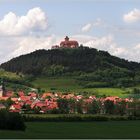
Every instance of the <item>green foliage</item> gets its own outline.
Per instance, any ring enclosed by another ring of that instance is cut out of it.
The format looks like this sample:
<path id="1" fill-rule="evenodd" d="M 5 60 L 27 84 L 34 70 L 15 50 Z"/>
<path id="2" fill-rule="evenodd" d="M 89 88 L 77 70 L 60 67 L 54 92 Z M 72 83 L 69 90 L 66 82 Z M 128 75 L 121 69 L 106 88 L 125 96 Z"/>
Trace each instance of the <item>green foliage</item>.
<path id="1" fill-rule="evenodd" d="M 84 85 L 84 81 L 83 84 L 81 81 L 81 86 L 82 84 L 84 88 L 95 88 L 108 87 L 110 86 L 109 83 L 105 82 L 89 82 L 85 84 Z"/>
<path id="2" fill-rule="evenodd" d="M 99 70 L 103 70 L 116 68 L 122 68 L 127 70 L 134 71 L 140 70 L 140 64 L 138 63 L 133 62 L 129 62 L 123 59 L 121 59 L 117 57 L 111 56 L 108 52 L 102 51 L 97 51 L 97 50 L 93 48 L 84 47 L 80 47 L 76 49 L 63 49 L 43 50 L 38 50 L 32 53 L 15 58 L 7 62 L 2 64 L 1 67 L 2 68 L 8 71 L 16 72 L 20 73 L 38 75 L 44 74 L 46 73 L 52 75 L 61 75 L 59 74 L 70 72 L 68 73 L 75 72 L 79 72 L 77 71 L 84 72 L 93 72 Z M 119 76 L 117 74 L 113 76 Z"/>
<path id="3" fill-rule="evenodd" d="M 130 87 L 135 85 L 139 83 L 137 79 L 135 77 L 138 77 L 136 76 L 135 76 L 135 72 L 125 69 L 119 68 L 118 68 L 110 68 L 112 69 L 98 70 L 92 73 L 87 73 L 82 75 L 78 77 L 79 82 L 80 80 L 80 85 L 84 85 L 84 87 L 92 88 L 95 87 Z"/>
<path id="4" fill-rule="evenodd" d="M 0 77 L 3 78 L 16 79 L 22 79 L 20 78 L 24 75 L 20 74 L 14 73 L 3 70 L 5 69 L 0 69 Z M 21 77 L 21 75 L 22 75 L 22 76 Z"/>
<path id="5" fill-rule="evenodd" d="M 140 89 L 139 88 L 135 88 L 132 90 L 132 94 L 140 94 Z"/>
<path id="6" fill-rule="evenodd" d="M 0 100 L 0 103 L 4 105 L 8 110 L 9 108 L 14 102 L 9 98 L 6 100 Z"/>
<path id="7" fill-rule="evenodd" d="M 102 104 L 98 101 L 94 100 L 91 104 L 89 104 L 88 108 L 88 112 L 86 113 L 92 114 L 96 114 L 100 113 L 101 105 Z"/>
<path id="8" fill-rule="evenodd" d="M 70 115 L 72 114 L 65 114 L 63 115 L 59 115 L 51 117 L 52 116 L 48 117 L 50 116 L 43 116 L 43 118 L 40 114 L 40 116 L 33 115 L 35 116 L 31 115 L 33 116 L 29 115 L 25 115 L 23 116 L 25 121 L 29 121 L 27 122 L 32 121 L 30 122 L 34 121 L 32 122 L 37 121 L 38 123 L 38 121 L 42 122 L 40 121 L 45 122 L 81 122 L 96 121 L 108 121 L 110 118 L 108 116 L 96 115 L 82 115 L 76 114 L 78 115 L 74 114 Z"/>
<path id="9" fill-rule="evenodd" d="M 43 75 L 53 76 L 58 75 L 62 75 L 64 73 L 65 69 L 65 67 L 60 65 L 52 65 L 48 68 L 44 68 L 42 72 Z"/>
<path id="10" fill-rule="evenodd" d="M 129 109 L 128 110 L 128 114 L 131 116 L 139 116 L 140 118 L 140 100 L 136 99 L 134 101 L 129 103 L 128 105 Z"/>
<path id="11" fill-rule="evenodd" d="M 19 113 L 11 113 L 5 110 L 0 110 L 0 129 L 4 129 L 15 130 L 25 130 L 26 127 L 22 118 Z"/>
<path id="12" fill-rule="evenodd" d="M 130 92 L 129 97 L 130 97 L 135 99 L 140 98 L 140 88 L 133 88 Z"/>
<path id="13" fill-rule="evenodd" d="M 2 72 L 5 70 L 0 70 L 0 75 L 2 74 L 5 79 L 6 82 L 11 82 L 13 83 L 25 85 L 29 87 L 32 87 L 31 80 L 35 80 L 36 76 L 44 76 L 51 77 L 62 76 L 60 77 L 67 76 L 78 76 L 77 81 L 75 82 L 79 83 L 79 87 L 81 86 L 84 88 L 90 88 L 117 87 L 121 88 L 124 87 L 128 87 L 137 85 L 140 81 L 140 74 L 139 72 L 140 68 L 140 64 L 135 62 L 128 62 L 127 60 L 121 59 L 117 57 L 112 56 L 107 52 L 103 51 L 99 51 L 93 48 L 83 47 L 84 46 L 74 49 L 64 49 L 42 50 L 38 50 L 29 54 L 20 56 L 0 65 L 0 67 L 8 71 L 14 72 L 14 74 L 10 74 L 15 78 L 8 78 L 8 76 L 4 76 L 10 73 L 6 72 Z M 54 89 L 55 92 L 57 89 L 56 87 L 51 86 L 50 89 Z M 21 74 L 22 72 L 24 75 Z M 36 86 L 40 87 L 39 85 Z M 64 88 L 60 89 L 63 90 Z"/>
<path id="14" fill-rule="evenodd" d="M 110 100 L 106 100 L 104 103 L 105 111 L 106 114 L 113 114 L 114 113 L 115 107 L 114 102 Z"/>
<path id="15" fill-rule="evenodd" d="M 126 110 L 127 103 L 125 101 L 122 101 L 118 102 L 115 106 L 115 114 L 120 114 L 122 116 L 126 114 L 127 108 Z"/>
<path id="16" fill-rule="evenodd" d="M 78 113 L 82 114 L 83 112 L 83 108 L 82 110 L 83 104 L 83 100 L 78 100 L 80 101 L 76 102 L 77 112 Z"/>
<path id="17" fill-rule="evenodd" d="M 69 101 L 66 99 L 61 98 L 57 100 L 59 111 L 61 113 L 65 114 L 69 113 L 70 108 L 69 107 Z"/>

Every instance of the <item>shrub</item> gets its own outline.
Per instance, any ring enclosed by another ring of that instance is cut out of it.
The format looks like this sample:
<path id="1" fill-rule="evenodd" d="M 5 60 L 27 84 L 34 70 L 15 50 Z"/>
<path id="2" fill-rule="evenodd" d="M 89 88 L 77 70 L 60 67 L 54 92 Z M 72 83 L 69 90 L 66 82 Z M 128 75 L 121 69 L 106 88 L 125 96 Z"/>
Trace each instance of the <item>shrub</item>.
<path id="1" fill-rule="evenodd" d="M 110 119 L 106 116 L 93 116 L 87 115 L 89 116 L 85 116 L 81 119 L 83 119 L 83 121 L 108 121 Z"/>
<path id="2" fill-rule="evenodd" d="M 0 110 L 0 129 L 16 130 L 25 130 L 26 128 L 25 124 L 24 123 L 23 119 L 19 113 L 14 113 L 8 112 L 8 111 L 4 109 L 5 110 Z"/>
<path id="3" fill-rule="evenodd" d="M 109 114 L 113 114 L 114 112 L 115 107 L 114 102 L 110 100 L 106 100 L 104 103 L 106 113 Z"/>
<path id="4" fill-rule="evenodd" d="M 101 116 L 85 115 L 83 116 L 79 114 L 75 115 L 65 114 L 66 115 L 54 116 L 56 117 L 43 116 L 45 117 L 41 116 L 32 116 L 28 115 L 27 117 L 27 115 L 23 115 L 23 116 L 26 122 L 27 121 L 32 121 L 30 122 L 35 121 L 39 121 L 54 122 L 84 122 L 88 121 L 86 122 L 91 121 L 108 121 L 109 119 L 109 117 L 105 116 Z"/>

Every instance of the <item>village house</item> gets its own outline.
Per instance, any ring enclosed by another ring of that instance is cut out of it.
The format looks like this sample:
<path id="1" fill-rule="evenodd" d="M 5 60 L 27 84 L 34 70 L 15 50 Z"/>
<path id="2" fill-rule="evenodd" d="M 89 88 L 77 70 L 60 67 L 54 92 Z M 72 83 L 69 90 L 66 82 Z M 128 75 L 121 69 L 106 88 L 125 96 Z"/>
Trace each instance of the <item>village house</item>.
<path id="1" fill-rule="evenodd" d="M 6 109 L 6 106 L 2 104 L 0 104 L 0 111 L 2 109 Z"/>
<path id="2" fill-rule="evenodd" d="M 9 109 L 11 113 L 12 112 L 20 112 L 21 110 L 21 106 L 18 104 L 14 104 L 12 105 L 11 105 Z"/>

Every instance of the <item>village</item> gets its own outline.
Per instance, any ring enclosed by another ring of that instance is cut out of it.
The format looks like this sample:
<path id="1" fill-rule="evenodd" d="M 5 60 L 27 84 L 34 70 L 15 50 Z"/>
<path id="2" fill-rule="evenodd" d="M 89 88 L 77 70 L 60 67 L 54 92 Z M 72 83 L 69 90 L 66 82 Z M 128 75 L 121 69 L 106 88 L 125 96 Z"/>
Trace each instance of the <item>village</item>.
<path id="1" fill-rule="evenodd" d="M 112 107 L 117 110 L 115 111 L 121 111 L 122 107 L 124 108 L 124 114 L 126 113 L 126 109 L 131 108 L 127 105 L 132 102 L 133 102 L 133 98 L 119 98 L 118 96 L 98 97 L 98 98 L 94 95 L 89 95 L 89 96 L 82 94 L 84 95 L 73 93 L 59 93 L 47 92 L 40 94 L 36 93 L 38 92 L 33 91 L 26 93 L 22 90 L 17 92 L 16 97 L 14 92 L 13 91 L 9 91 L 5 89 L 4 84 L 0 87 L 0 109 L 7 109 L 10 111 L 8 112 L 28 113 L 36 114 L 37 113 L 64 113 L 71 113 L 78 114 L 76 113 L 88 114 L 92 113 L 97 114 L 95 113 L 104 114 L 108 112 L 112 113 L 106 109 L 110 106 L 109 110 L 113 109 Z M 114 107 L 116 105 L 117 109 Z M 95 111 L 90 111 L 93 110 Z"/>

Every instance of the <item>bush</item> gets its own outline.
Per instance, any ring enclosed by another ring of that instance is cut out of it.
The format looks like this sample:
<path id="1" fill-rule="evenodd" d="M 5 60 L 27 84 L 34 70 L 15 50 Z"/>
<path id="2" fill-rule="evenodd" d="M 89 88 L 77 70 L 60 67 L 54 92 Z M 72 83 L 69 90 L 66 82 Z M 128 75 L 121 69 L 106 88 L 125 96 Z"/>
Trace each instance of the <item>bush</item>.
<path id="1" fill-rule="evenodd" d="M 23 116 L 26 122 L 27 121 L 32 121 L 30 122 L 35 121 L 36 121 L 45 122 L 43 121 L 48 122 L 84 122 L 88 121 L 86 122 L 93 121 L 107 121 L 110 119 L 106 116 L 100 116 L 86 115 L 84 116 L 79 114 L 77 115 L 70 115 L 66 114 L 68 115 L 62 115 L 53 117 L 45 116 L 37 116 L 23 115 Z"/>
<path id="2" fill-rule="evenodd" d="M 90 82 L 86 84 L 82 87 L 87 88 L 96 88 L 109 87 L 110 86 L 109 83 L 103 82 Z"/>
<path id="3" fill-rule="evenodd" d="M 0 110 L 0 129 L 16 130 L 22 130 L 22 131 L 26 129 L 26 127 L 24 123 L 23 119 L 19 113 L 11 113 L 6 110 Z"/>
<path id="4" fill-rule="evenodd" d="M 114 116 L 116 117 L 111 117 L 110 120 L 116 121 L 120 121 L 129 120 L 129 118 L 125 116 L 126 117 L 122 116 Z"/>
<path id="5" fill-rule="evenodd" d="M 85 116 L 81 119 L 84 121 L 108 121 L 110 119 L 106 116 L 93 116 L 87 115 L 89 116 Z"/>

